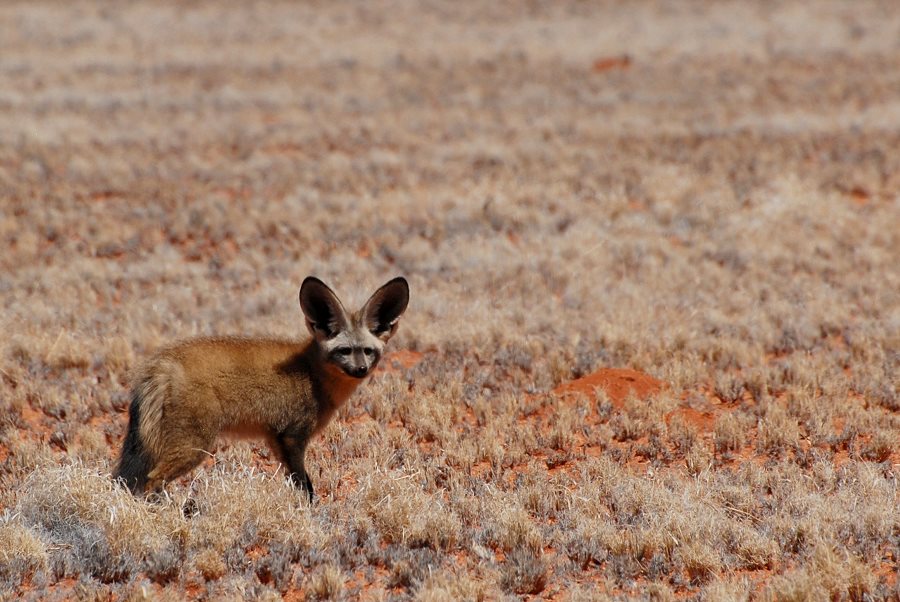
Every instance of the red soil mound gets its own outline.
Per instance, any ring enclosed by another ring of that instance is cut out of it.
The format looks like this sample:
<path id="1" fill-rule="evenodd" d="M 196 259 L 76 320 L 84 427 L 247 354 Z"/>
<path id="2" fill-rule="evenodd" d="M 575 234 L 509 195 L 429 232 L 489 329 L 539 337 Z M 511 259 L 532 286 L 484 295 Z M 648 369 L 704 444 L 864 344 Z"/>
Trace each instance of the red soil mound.
<path id="1" fill-rule="evenodd" d="M 602 389 L 608 396 L 615 407 L 621 407 L 628 395 L 632 393 L 635 397 L 642 398 L 651 396 L 662 390 L 665 383 L 646 374 L 629 369 L 604 368 L 571 382 L 563 383 L 554 389 L 553 393 L 560 395 L 575 394 L 593 395 L 596 388 Z"/>
<path id="2" fill-rule="evenodd" d="M 595 60 L 592 65 L 592 70 L 597 73 L 599 73 L 614 70 L 624 70 L 631 66 L 632 58 L 628 55 L 601 57 Z"/>
<path id="3" fill-rule="evenodd" d="M 714 410 L 704 411 L 689 407 L 680 407 L 666 415 L 666 423 L 669 424 L 674 416 L 679 416 L 699 433 L 708 433 L 713 432 L 715 424 L 715 419 L 719 412 Z"/>
<path id="4" fill-rule="evenodd" d="M 377 370 L 385 372 L 395 372 L 399 370 L 408 369 L 413 367 L 419 363 L 423 358 L 423 354 L 419 352 L 408 350 L 399 350 L 389 353 L 384 357 Z"/>

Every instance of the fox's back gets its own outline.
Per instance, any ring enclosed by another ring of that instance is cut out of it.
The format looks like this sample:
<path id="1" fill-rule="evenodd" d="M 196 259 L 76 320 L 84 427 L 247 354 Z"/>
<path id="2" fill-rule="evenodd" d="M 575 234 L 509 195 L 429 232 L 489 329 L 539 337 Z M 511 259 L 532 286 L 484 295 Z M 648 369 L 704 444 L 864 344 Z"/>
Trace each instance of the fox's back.
<path id="1" fill-rule="evenodd" d="M 260 375 L 282 375 L 283 371 L 278 367 L 286 366 L 303 355 L 310 341 L 233 337 L 203 337 L 181 341 L 164 348 L 157 353 L 155 357 L 173 359 L 181 363 L 186 369 L 208 377 L 218 374 L 241 374 L 252 373 Z"/>
<path id="2" fill-rule="evenodd" d="M 219 419 L 223 427 L 230 423 L 248 421 L 271 423 L 282 422 L 288 418 L 284 415 L 313 404 L 310 361 L 307 355 L 309 342 L 283 339 L 262 339 L 231 337 L 211 337 L 186 340 L 160 350 L 148 363 L 144 372 L 144 378 L 166 374 L 171 386 L 170 395 L 180 405 L 194 409 L 199 415 Z"/>

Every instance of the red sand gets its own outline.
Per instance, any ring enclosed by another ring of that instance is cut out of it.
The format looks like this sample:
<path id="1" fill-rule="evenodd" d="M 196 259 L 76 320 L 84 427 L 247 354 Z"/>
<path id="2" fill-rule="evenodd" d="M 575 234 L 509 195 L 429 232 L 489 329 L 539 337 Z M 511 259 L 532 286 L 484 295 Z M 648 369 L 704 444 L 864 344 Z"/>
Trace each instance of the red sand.
<path id="1" fill-rule="evenodd" d="M 664 386 L 663 382 L 643 373 L 629 369 L 605 368 L 570 382 L 561 384 L 552 391 L 556 395 L 577 394 L 593 395 L 596 388 L 604 390 L 616 408 L 621 408 L 625 400 L 630 393 L 639 398 L 645 398 L 660 392 Z"/>

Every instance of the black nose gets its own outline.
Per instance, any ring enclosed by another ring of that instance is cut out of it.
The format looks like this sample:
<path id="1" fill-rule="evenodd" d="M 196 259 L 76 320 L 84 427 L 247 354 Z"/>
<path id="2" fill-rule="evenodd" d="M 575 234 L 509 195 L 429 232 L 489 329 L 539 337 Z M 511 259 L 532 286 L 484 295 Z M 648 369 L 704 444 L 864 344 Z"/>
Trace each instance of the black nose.
<path id="1" fill-rule="evenodd" d="M 358 367 L 354 368 L 350 371 L 352 376 L 360 378 L 366 375 L 367 371 L 367 367 L 361 366 L 363 367 Z"/>

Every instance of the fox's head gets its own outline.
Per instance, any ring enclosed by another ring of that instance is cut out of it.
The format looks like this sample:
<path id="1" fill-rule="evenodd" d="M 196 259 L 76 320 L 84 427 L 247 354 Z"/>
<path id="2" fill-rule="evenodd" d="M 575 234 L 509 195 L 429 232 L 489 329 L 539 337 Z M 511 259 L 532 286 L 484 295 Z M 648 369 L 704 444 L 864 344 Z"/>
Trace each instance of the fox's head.
<path id="1" fill-rule="evenodd" d="M 399 319 L 408 305 L 409 289 L 407 281 L 401 277 L 390 280 L 376 291 L 359 311 L 349 315 L 333 291 L 320 280 L 314 277 L 306 277 L 301 286 L 299 296 L 308 329 L 313 336 L 327 365 L 335 366 L 348 376 L 360 379 L 366 377 L 380 360 L 385 344 L 396 331 Z"/>

